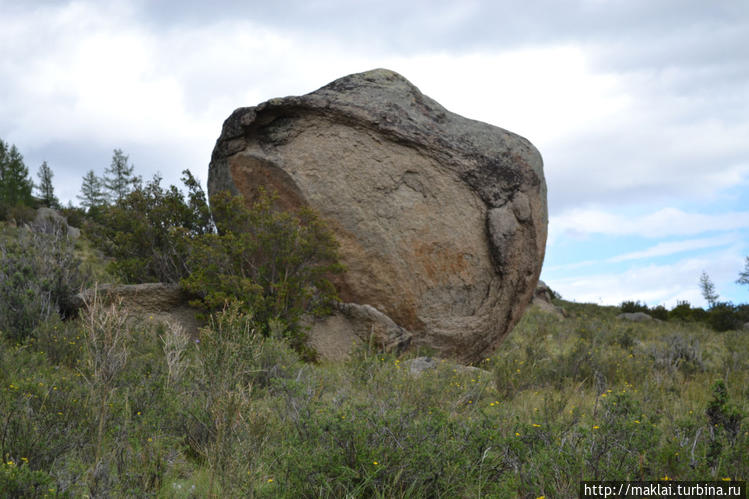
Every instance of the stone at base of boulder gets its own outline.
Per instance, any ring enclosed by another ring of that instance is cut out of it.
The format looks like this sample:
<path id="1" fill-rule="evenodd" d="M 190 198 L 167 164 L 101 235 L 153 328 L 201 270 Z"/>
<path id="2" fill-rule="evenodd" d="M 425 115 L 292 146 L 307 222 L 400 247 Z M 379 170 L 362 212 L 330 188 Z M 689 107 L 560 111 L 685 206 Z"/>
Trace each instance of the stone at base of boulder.
<path id="1" fill-rule="evenodd" d="M 350 320 L 342 314 L 335 313 L 329 316 L 317 319 L 311 324 L 308 332 L 307 345 L 313 349 L 317 354 L 320 360 L 333 361 L 349 358 L 352 352 L 360 347 L 365 343 L 352 331 L 354 329 Z"/>
<path id="2" fill-rule="evenodd" d="M 411 338 L 411 333 L 399 326 L 386 315 L 370 305 L 363 305 L 352 303 L 337 303 L 333 314 L 320 318 L 305 318 L 304 325 L 309 327 L 307 344 L 316 351 L 320 359 L 334 361 L 348 358 L 353 351 L 363 345 L 372 343 L 386 351 L 400 351 L 409 345 Z"/>

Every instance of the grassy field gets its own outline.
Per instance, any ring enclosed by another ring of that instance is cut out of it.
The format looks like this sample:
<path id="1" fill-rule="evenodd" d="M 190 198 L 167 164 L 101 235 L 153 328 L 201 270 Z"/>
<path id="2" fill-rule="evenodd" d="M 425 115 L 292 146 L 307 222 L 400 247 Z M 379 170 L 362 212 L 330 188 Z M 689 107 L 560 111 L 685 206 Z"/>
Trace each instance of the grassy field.
<path id="1" fill-rule="evenodd" d="M 303 364 L 281 339 L 253 334 L 257 325 L 234 310 L 227 310 L 195 343 L 174 327 L 151 324 L 148 318 L 126 323 L 122 311 L 95 306 L 79 320 L 62 322 L 54 317 L 38 328 L 33 339 L 20 344 L 4 341 L 0 345 L 0 451 L 3 457 L 0 490 L 23 497 L 107 496 L 212 497 L 576 497 L 580 479 L 684 480 L 689 479 L 745 480 L 749 474 L 749 334 L 744 331 L 713 332 L 702 325 L 674 322 L 631 323 L 616 318 L 619 309 L 558 301 L 572 315 L 564 320 L 531 308 L 497 353 L 478 366 L 485 371 L 461 372 L 447 361 L 415 378 L 404 365 L 410 357 L 430 352 L 414 352 L 400 359 L 373 349 L 360 352 L 345 364 Z"/>

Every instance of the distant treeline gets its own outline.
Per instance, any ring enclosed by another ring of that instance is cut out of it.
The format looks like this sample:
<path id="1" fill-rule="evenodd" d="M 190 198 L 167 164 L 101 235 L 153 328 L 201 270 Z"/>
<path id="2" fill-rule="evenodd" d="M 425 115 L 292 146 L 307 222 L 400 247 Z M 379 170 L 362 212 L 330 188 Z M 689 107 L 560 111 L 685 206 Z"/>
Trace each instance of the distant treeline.
<path id="1" fill-rule="evenodd" d="M 650 308 L 646 304 L 639 301 L 623 301 L 620 306 L 622 313 L 643 312 L 656 319 L 663 320 L 678 320 L 690 322 L 704 322 L 718 332 L 743 328 L 744 324 L 749 322 L 749 304 L 734 305 L 730 302 L 716 302 L 706 309 L 699 307 L 692 307 L 688 301 L 678 301 L 676 306 L 670 310 L 661 305 Z"/>

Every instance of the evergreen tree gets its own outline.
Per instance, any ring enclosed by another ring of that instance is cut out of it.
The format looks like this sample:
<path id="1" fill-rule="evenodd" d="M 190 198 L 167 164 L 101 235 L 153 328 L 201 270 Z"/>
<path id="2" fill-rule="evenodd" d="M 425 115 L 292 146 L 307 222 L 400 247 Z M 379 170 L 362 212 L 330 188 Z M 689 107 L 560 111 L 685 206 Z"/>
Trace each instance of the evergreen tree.
<path id="1" fill-rule="evenodd" d="M 746 258 L 744 270 L 743 271 L 739 273 L 739 278 L 736 282 L 739 284 L 749 285 L 749 256 L 746 257 Z"/>
<path id="2" fill-rule="evenodd" d="M 43 161 L 37 173 L 40 183 L 36 186 L 40 194 L 43 205 L 52 208 L 59 208 L 59 202 L 54 193 L 54 188 L 52 182 L 53 173 L 50 167 L 48 166 L 46 161 Z"/>
<path id="3" fill-rule="evenodd" d="M 708 274 L 704 270 L 700 277 L 700 287 L 702 295 L 709 305 L 711 307 L 715 306 L 718 300 L 719 296 L 715 291 L 715 287 Z"/>
<path id="4" fill-rule="evenodd" d="M 33 183 L 29 176 L 28 168 L 24 164 L 22 155 L 20 154 L 15 145 L 9 146 L 0 139 L 0 203 L 6 206 L 25 205 L 29 206 L 33 204 L 32 194 Z"/>
<path id="5" fill-rule="evenodd" d="M 81 206 L 85 208 L 89 211 L 93 208 L 105 204 L 106 196 L 103 190 L 103 183 L 101 179 L 95 175 L 94 170 L 90 170 L 83 178 L 81 189 L 81 195 L 76 196 L 81 202 Z"/>
<path id="6" fill-rule="evenodd" d="M 129 157 L 123 153 L 122 149 L 114 149 L 113 154 L 112 161 L 109 168 L 105 170 L 104 183 L 104 187 L 109 191 L 108 195 L 111 201 L 116 202 L 121 200 L 131 192 L 133 187 L 138 180 L 133 174 L 134 170 L 134 166 L 129 164 Z"/>

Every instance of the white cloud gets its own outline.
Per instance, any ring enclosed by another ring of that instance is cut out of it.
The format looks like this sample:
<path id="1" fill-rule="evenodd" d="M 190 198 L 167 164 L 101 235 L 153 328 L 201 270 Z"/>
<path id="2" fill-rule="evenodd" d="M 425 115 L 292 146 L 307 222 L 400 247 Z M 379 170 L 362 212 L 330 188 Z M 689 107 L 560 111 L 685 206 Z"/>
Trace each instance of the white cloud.
<path id="1" fill-rule="evenodd" d="M 387 62 L 417 85 L 425 93 L 453 112 L 505 128 L 527 137 L 543 151 L 543 143 L 562 140 L 580 133 L 597 123 L 605 123 L 624 110 L 631 98 L 611 74 L 595 74 L 590 68 L 584 51 L 581 47 L 572 44 L 488 52 L 484 51 L 460 54 L 446 53 L 391 58 Z"/>
<path id="2" fill-rule="evenodd" d="M 345 66 L 342 53 L 269 30 L 248 21 L 225 21 L 197 28 L 154 31 L 140 24 L 125 4 L 95 4 L 79 2 L 16 13 L 9 23 L 14 29 L 0 32 L 0 47 L 10 48 L 20 40 L 34 40 L 38 42 L 20 45 L 19 50 L 4 50 L 0 65 L 0 112 L 5 118 L 0 125 L 0 136 L 23 150 L 43 150 L 48 155 L 42 158 L 28 157 L 33 164 L 47 159 L 57 173 L 58 192 L 76 193 L 82 173 L 90 167 L 101 171 L 105 165 L 70 163 L 59 170 L 61 158 L 49 157 L 56 144 L 74 144 L 78 147 L 105 150 L 123 147 L 146 177 L 160 169 L 167 182 L 176 182 L 181 170 L 188 168 L 204 179 L 210 155 L 224 119 L 237 107 L 256 104 L 263 100 L 288 93 L 305 93 L 341 75 L 335 71 Z M 143 165 L 142 158 L 149 158 L 151 164 Z"/>
<path id="3" fill-rule="evenodd" d="M 663 208 L 653 213 L 636 216 L 615 213 L 599 209 L 576 209 L 568 210 L 559 215 L 551 216 L 549 221 L 550 239 L 552 243 L 565 236 L 582 237 L 592 234 L 598 234 L 618 236 L 638 236 L 654 238 L 676 236 L 693 235 L 711 231 L 729 231 L 749 228 L 749 211 L 728 212 L 717 214 L 690 213 L 674 208 Z"/>
<path id="4" fill-rule="evenodd" d="M 185 167 L 203 178 L 221 123 L 236 107 L 254 105 L 271 97 L 307 93 L 345 74 L 384 66 L 398 71 L 451 111 L 520 133 L 532 141 L 544 156 L 550 203 L 550 253 L 561 237 L 597 235 L 660 238 L 749 229 L 747 206 L 712 215 L 659 206 L 688 206 L 694 201 L 717 202 L 727 188 L 749 184 L 749 90 L 745 60 L 746 6 L 725 14 L 700 2 L 631 2 L 560 5 L 555 1 L 524 8 L 514 4 L 490 2 L 414 4 L 381 1 L 383 10 L 363 12 L 354 4 L 293 2 L 280 9 L 275 4 L 175 2 L 86 1 L 12 4 L 22 7 L 7 8 L 0 0 L 3 28 L 0 33 L 0 136 L 27 151 L 44 151 L 45 156 L 26 156 L 32 168 L 46 158 L 58 174 L 59 192 L 76 193 L 84 170 L 106 166 L 91 152 L 123 147 L 146 177 L 158 169 L 173 183 Z M 624 274 L 602 273 L 563 281 L 562 293 L 580 299 L 666 299 L 693 287 L 692 276 L 674 280 L 667 276 L 702 271 L 682 259 L 683 268 L 640 266 Z M 590 260 L 557 267 L 580 269 L 602 263 L 622 263 L 719 246 L 720 237 L 661 243 L 608 260 Z M 713 253 L 735 268 L 736 253 Z M 632 207 L 652 209 L 650 213 L 631 216 L 622 213 Z M 68 163 L 59 171 L 63 146 L 67 148 Z M 535 9 L 554 13 L 542 20 Z M 74 148 L 90 149 L 75 159 Z"/>
<path id="5" fill-rule="evenodd" d="M 550 141 L 585 130 L 590 123 L 604 122 L 621 111 L 629 98 L 611 75 L 592 74 L 582 48 L 572 45 L 458 53 L 375 53 L 346 45 L 335 39 L 306 37 L 302 34 L 264 27 L 248 20 L 220 20 L 195 26 L 178 26 L 160 31 L 142 23 L 126 2 L 107 4 L 76 2 L 18 13 L 11 21 L 13 30 L 0 34 L 0 46 L 10 47 L 19 40 L 39 40 L 18 50 L 9 50 L 2 73 L 12 86 L 0 103 L 3 114 L 12 118 L 0 126 L 0 136 L 22 146 L 61 143 L 88 143 L 102 147 L 125 147 L 138 164 L 139 148 L 160 146 L 164 150 L 178 148 L 180 153 L 163 153 L 167 157 L 193 157 L 192 164 L 173 167 L 177 172 L 185 167 L 204 172 L 222 122 L 236 107 L 253 105 L 272 97 L 309 92 L 345 74 L 384 66 L 398 71 L 452 111 L 524 134 L 536 142 Z M 169 182 L 171 165 L 159 165 Z M 55 165 L 55 158 L 45 158 Z"/>
<path id="6" fill-rule="evenodd" d="M 626 261 L 673 255 L 678 253 L 720 246 L 725 246 L 736 242 L 739 236 L 737 235 L 723 235 L 715 237 L 685 240 L 659 243 L 653 246 L 640 251 L 631 252 L 613 257 L 606 260 L 608 262 L 614 263 Z"/>
<path id="7" fill-rule="evenodd" d="M 544 277 L 546 283 L 564 296 L 577 301 L 613 305 L 617 305 L 626 300 L 642 300 L 653 305 L 662 303 L 671 308 L 680 300 L 686 300 L 695 305 L 705 306 L 704 300 L 701 296 L 698 285 L 699 276 L 704 270 L 710 275 L 719 292 L 730 287 L 737 277 L 744 259 L 742 246 L 736 245 L 726 249 L 679 260 L 669 264 L 658 265 L 644 263 L 619 272 L 602 272 L 570 277 L 554 278 Z"/>
<path id="8" fill-rule="evenodd" d="M 567 272 L 588 267 L 638 260 L 642 260 L 665 256 L 669 256 L 685 252 L 731 245 L 740 245 L 743 241 L 741 234 L 724 234 L 713 237 L 666 242 L 662 242 L 642 250 L 622 254 L 604 259 L 590 259 L 571 263 L 548 266 L 544 266 L 544 272 Z"/>

